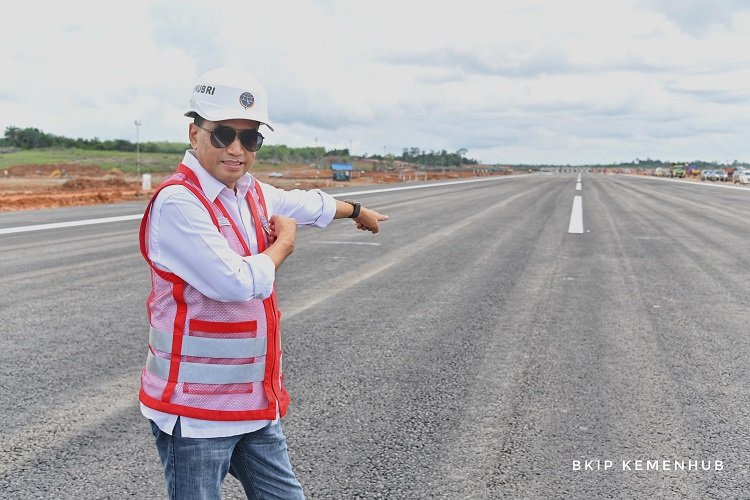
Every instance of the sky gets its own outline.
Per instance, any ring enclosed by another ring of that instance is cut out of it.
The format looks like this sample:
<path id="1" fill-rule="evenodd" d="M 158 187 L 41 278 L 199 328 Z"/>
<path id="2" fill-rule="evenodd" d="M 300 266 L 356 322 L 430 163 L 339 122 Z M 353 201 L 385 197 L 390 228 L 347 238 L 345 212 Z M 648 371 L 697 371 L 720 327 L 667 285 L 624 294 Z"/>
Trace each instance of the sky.
<path id="1" fill-rule="evenodd" d="M 397 0 L 324 1 L 132 0 L 121 3 L 68 0 L 64 2 L 20 2 L 3 14 L 3 28 L 0 32 L 0 127 L 36 127 L 47 133 L 72 137 L 153 141 L 187 141 L 188 118 L 183 117 L 196 77 L 215 66 L 234 65 L 245 67 L 263 83 L 269 95 L 269 113 L 276 132 L 266 133 L 266 144 L 350 149 L 355 154 L 400 154 L 404 148 L 453 152 L 465 148 L 468 156 L 487 164 L 608 164 L 650 158 L 665 161 L 750 161 L 750 2 L 679 0 L 547 0 Z"/>

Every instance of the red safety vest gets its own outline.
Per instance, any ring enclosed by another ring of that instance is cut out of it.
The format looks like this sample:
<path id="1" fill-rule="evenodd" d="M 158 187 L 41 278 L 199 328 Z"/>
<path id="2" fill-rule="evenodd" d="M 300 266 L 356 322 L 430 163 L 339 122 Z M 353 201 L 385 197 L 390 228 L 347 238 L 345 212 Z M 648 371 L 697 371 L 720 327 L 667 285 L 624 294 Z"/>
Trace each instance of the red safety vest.
<path id="1" fill-rule="evenodd" d="M 276 406 L 283 417 L 291 400 L 283 385 L 282 362 L 278 310 L 275 290 L 266 300 L 254 299 L 244 302 L 221 302 L 208 298 L 175 274 L 156 268 L 149 258 L 147 239 L 151 208 L 158 193 L 167 186 L 180 185 L 190 190 L 207 209 L 217 229 L 227 240 L 231 249 L 241 255 L 249 257 L 250 251 L 230 215 L 218 199 L 214 203 L 206 197 L 194 172 L 182 163 L 176 172 L 159 186 L 147 206 L 140 228 L 140 250 L 151 269 L 152 289 L 147 301 L 150 328 L 147 360 L 141 376 L 140 401 L 150 408 L 172 414 L 207 420 L 272 420 L 276 418 Z M 255 180 L 246 197 L 254 222 L 259 253 L 268 246 L 263 229 L 267 213 L 263 193 Z"/>

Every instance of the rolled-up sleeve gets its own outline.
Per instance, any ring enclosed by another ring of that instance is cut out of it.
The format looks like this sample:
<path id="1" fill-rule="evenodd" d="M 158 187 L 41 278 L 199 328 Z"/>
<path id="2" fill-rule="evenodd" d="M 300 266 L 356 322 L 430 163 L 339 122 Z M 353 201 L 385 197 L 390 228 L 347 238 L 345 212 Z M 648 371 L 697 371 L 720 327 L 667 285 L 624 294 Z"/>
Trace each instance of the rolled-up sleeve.
<path id="1" fill-rule="evenodd" d="M 243 257 L 232 250 L 227 241 L 217 230 L 205 208 L 195 196 L 178 186 L 163 189 L 152 208 L 149 232 L 149 253 L 153 262 L 160 268 L 174 273 L 209 298 L 224 302 L 246 301 L 254 298 L 263 299 L 271 295 L 275 278 L 275 267 L 268 255 L 260 254 Z"/>
<path id="2" fill-rule="evenodd" d="M 242 258 L 245 262 L 252 273 L 254 289 L 253 295 L 255 298 L 264 299 L 268 297 L 272 294 L 273 290 L 276 269 L 272 259 L 265 254 L 261 253 L 256 255 Z"/>

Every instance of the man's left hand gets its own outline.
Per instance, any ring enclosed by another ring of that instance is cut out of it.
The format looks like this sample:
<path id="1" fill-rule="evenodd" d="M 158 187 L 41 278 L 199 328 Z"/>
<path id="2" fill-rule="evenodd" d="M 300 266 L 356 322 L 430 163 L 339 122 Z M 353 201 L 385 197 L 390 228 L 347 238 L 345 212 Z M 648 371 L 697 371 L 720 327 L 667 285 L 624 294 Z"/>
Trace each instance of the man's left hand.
<path id="1" fill-rule="evenodd" d="M 356 225 L 358 229 L 372 232 L 373 234 L 379 232 L 379 223 L 388 220 L 390 216 L 381 214 L 365 207 L 361 207 L 360 215 L 355 219 Z"/>

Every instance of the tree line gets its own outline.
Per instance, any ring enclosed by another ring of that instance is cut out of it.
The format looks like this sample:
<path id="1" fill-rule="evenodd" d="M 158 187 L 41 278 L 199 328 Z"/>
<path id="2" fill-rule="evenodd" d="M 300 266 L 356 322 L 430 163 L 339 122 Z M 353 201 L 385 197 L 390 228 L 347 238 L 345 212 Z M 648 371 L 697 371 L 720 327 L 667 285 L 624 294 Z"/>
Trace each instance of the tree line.
<path id="1" fill-rule="evenodd" d="M 420 165 L 426 167 L 442 167 L 472 165 L 476 165 L 480 162 L 478 160 L 465 157 L 467 153 L 467 149 L 461 149 L 452 153 L 445 150 L 437 151 L 425 151 L 415 147 L 403 148 L 402 154 L 398 156 L 392 155 L 383 155 L 373 154 L 367 158 L 382 160 L 396 160 L 408 163 Z"/>
<path id="2" fill-rule="evenodd" d="M 88 150 L 135 152 L 137 148 L 136 144 L 126 140 L 120 139 L 110 140 L 71 138 L 43 132 L 37 128 L 31 127 L 22 129 L 14 126 L 10 126 L 5 129 L 5 137 L 0 140 L 0 146 L 16 148 L 27 150 L 45 148 L 76 148 Z M 177 153 L 184 152 L 188 145 L 181 143 L 172 143 L 166 142 L 143 142 L 138 145 L 140 151 L 148 153 Z"/>
<path id="3" fill-rule="evenodd" d="M 428 166 L 442 167 L 451 166 L 474 165 L 478 164 L 477 160 L 466 158 L 467 150 L 462 148 L 453 153 L 447 152 L 446 150 L 436 151 L 421 151 L 419 148 L 413 147 L 411 148 L 404 148 L 400 160 L 405 162 Z"/>
<path id="4" fill-rule="evenodd" d="M 138 144 L 122 139 L 109 140 L 73 138 L 47 133 L 33 127 L 25 128 L 10 126 L 5 129 L 5 137 L 0 139 L 0 147 L 11 147 L 25 150 L 47 148 L 76 148 L 88 150 L 107 151 L 136 152 L 137 147 L 143 153 L 171 153 L 180 154 L 191 147 L 188 143 L 170 142 L 143 142 Z M 352 158 L 349 149 L 335 149 L 327 150 L 323 147 L 291 147 L 284 145 L 265 145 L 257 152 L 257 158 L 262 161 L 299 162 L 311 162 L 322 161 L 327 157 Z M 421 165 L 437 167 L 475 165 L 479 161 L 465 157 L 467 150 L 462 148 L 452 154 L 446 150 L 426 152 L 415 147 L 405 148 L 400 156 L 391 155 L 383 156 L 379 155 L 363 156 L 370 159 L 395 160 Z"/>

